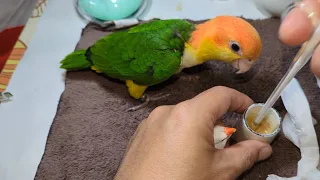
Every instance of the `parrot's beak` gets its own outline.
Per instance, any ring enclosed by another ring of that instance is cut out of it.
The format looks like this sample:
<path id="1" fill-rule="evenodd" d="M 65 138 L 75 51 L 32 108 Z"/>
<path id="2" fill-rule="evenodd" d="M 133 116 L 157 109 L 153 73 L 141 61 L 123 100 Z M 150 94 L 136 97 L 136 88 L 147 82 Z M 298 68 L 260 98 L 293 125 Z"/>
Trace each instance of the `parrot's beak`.
<path id="1" fill-rule="evenodd" d="M 234 61 L 233 60 L 232 65 L 233 67 L 239 70 L 240 71 L 235 72 L 238 74 L 241 74 L 246 72 L 249 71 L 253 64 L 253 61 L 252 61 L 248 59 L 239 59 Z"/>

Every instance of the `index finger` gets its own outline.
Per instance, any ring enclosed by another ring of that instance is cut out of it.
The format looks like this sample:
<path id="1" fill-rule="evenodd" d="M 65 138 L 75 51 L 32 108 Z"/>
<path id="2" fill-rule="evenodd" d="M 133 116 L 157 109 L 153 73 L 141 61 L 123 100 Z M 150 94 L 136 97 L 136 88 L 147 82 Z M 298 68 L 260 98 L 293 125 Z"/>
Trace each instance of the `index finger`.
<path id="1" fill-rule="evenodd" d="M 198 95 L 189 101 L 189 103 L 191 114 L 195 114 L 199 120 L 212 121 L 213 124 L 220 118 L 228 111 L 236 112 L 239 113 L 243 113 L 249 106 L 253 104 L 253 100 L 246 95 L 236 90 L 226 87 L 221 86 L 217 86 L 206 91 Z"/>
<path id="2" fill-rule="evenodd" d="M 312 22 L 311 15 L 309 18 L 308 15 L 309 14 L 313 12 L 318 16 L 320 11 L 320 7 L 319 2 L 312 0 L 304 0 L 302 3 L 305 5 L 301 6 L 297 2 L 297 7 L 293 8 L 286 16 L 280 26 L 279 33 L 279 37 L 282 42 L 288 45 L 296 46 L 301 44 L 306 41 L 310 38 L 314 29 Z"/>

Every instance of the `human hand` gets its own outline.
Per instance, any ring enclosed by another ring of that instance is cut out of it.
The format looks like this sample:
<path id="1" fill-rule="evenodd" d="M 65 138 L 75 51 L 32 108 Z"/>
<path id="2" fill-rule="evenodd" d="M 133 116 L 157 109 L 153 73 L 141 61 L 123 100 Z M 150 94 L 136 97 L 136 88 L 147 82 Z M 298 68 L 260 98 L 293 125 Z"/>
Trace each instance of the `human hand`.
<path id="1" fill-rule="evenodd" d="M 235 90 L 225 87 L 214 87 L 189 100 L 183 102 L 176 105 L 166 106 L 161 106 L 152 111 L 148 118 L 142 121 L 129 143 L 122 163 L 115 177 L 115 180 L 121 180 L 125 179 L 136 180 L 189 180 L 235 179 L 245 171 L 252 167 L 255 162 L 263 160 L 271 156 L 272 150 L 270 145 L 262 142 L 252 140 L 244 141 L 220 150 L 214 148 L 213 137 L 213 127 L 222 115 L 228 111 L 243 113 L 253 102 L 249 97 Z"/>
<path id="2" fill-rule="evenodd" d="M 315 27 L 312 24 L 312 20 L 320 20 L 320 0 L 305 0 L 301 2 L 303 3 L 298 3 L 298 5 L 288 13 L 281 24 L 279 31 L 279 37 L 282 42 L 288 45 L 296 46 L 301 44 L 306 41 L 310 38 Z M 320 79 L 320 47 L 318 46 L 313 55 L 311 62 L 311 71 Z M 309 18 L 307 17 L 313 12 L 315 12 Z"/>

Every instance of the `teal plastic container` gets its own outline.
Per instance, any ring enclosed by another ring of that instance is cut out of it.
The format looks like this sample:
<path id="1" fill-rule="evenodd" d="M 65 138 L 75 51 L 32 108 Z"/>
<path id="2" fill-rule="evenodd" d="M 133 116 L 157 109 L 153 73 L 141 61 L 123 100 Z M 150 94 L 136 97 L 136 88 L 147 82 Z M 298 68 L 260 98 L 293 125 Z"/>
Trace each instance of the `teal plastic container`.
<path id="1" fill-rule="evenodd" d="M 78 8 L 79 8 L 88 15 L 97 19 L 104 21 L 109 21 L 122 19 L 126 18 L 130 16 L 138 10 L 141 5 L 143 1 L 144 0 L 78 0 Z"/>

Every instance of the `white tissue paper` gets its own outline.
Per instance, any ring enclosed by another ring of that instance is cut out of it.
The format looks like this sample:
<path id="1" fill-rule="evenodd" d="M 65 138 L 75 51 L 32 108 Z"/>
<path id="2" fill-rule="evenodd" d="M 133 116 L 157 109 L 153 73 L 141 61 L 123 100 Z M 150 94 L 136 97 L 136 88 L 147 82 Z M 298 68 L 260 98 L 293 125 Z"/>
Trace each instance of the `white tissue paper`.
<path id="1" fill-rule="evenodd" d="M 317 123 L 312 117 L 309 104 L 307 99 L 299 83 L 295 78 L 290 83 L 286 88 L 282 94 L 282 100 L 285 106 L 287 113 L 283 121 L 282 128 L 284 135 L 294 144 L 300 149 L 301 154 L 301 158 L 298 164 L 297 176 L 293 177 L 285 178 L 272 174 L 267 177 L 267 180 L 320 180 L 320 171 L 317 169 L 319 164 L 319 148 L 316 133 L 313 125 Z"/>
<path id="2" fill-rule="evenodd" d="M 117 20 L 113 21 L 115 25 L 116 29 L 119 29 L 132 26 L 138 24 L 139 22 L 139 20 L 134 18 L 130 19 L 125 19 Z"/>

